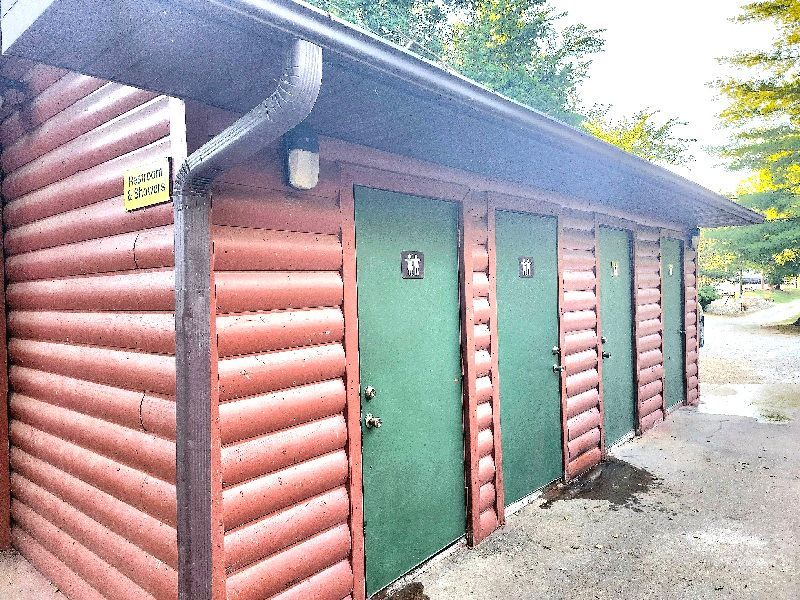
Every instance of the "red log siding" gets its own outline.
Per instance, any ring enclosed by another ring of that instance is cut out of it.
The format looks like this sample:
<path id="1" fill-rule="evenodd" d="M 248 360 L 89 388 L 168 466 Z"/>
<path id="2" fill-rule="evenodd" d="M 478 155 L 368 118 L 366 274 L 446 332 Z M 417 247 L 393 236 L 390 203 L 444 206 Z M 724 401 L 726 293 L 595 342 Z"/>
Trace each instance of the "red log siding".
<path id="1" fill-rule="evenodd" d="M 230 173 L 213 191 L 212 209 L 219 376 L 222 498 L 227 597 L 232 600 L 275 598 L 320 598 L 340 600 L 353 593 L 351 543 L 345 350 L 344 346 L 342 218 L 335 178 L 323 176 L 321 185 L 311 193 L 296 194 L 283 187 L 276 158 L 259 166 Z"/>
<path id="2" fill-rule="evenodd" d="M 496 319 L 493 219 L 489 215 L 487 194 L 478 194 L 464 201 L 462 215 L 463 237 L 461 272 L 462 276 L 462 347 L 464 367 L 464 379 L 467 469 L 470 524 L 469 529 L 470 543 L 477 544 L 495 530 L 504 520 L 504 510 L 499 412 Z"/>
<path id="3" fill-rule="evenodd" d="M 123 170 L 134 164 L 169 154 L 180 161 L 186 150 L 183 136 L 171 134 L 171 124 L 182 110 L 176 100 L 48 67 L 32 66 L 23 76 L 30 97 L 1 123 L 3 185 L 10 396 L 12 535 L 14 546 L 70 598 L 176 598 L 177 590 L 176 498 L 175 494 L 174 319 L 172 206 L 168 204 L 126 214 L 121 196 Z"/>
<path id="4" fill-rule="evenodd" d="M 699 311 L 697 283 L 697 252 L 685 244 L 684 258 L 685 268 L 685 337 L 686 367 L 686 402 L 690 405 L 696 405 L 699 401 Z"/>
<path id="5" fill-rule="evenodd" d="M 562 417 L 564 424 L 564 454 L 566 479 L 571 479 L 599 463 L 602 457 L 602 409 L 599 328 L 599 286 L 596 251 L 595 221 L 589 216 L 564 216 L 559 219 L 559 271 L 561 295 L 560 316 L 561 364 L 566 368 L 562 375 Z"/>
<path id="6" fill-rule="evenodd" d="M 660 237 L 658 231 L 642 229 L 636 233 L 634 256 L 635 297 L 636 301 L 634 321 L 636 332 L 636 377 L 638 392 L 638 402 L 639 434 L 644 432 L 663 420 L 665 413 L 662 393 L 664 372 L 663 361 L 663 342 L 662 338 L 663 326 L 661 300 Z"/>

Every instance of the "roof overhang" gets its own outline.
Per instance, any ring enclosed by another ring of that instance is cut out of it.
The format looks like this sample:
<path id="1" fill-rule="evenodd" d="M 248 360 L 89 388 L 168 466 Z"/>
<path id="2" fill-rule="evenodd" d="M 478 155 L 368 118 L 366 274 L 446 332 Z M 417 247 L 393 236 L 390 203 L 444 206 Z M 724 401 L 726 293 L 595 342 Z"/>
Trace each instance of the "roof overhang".
<path id="1" fill-rule="evenodd" d="M 529 186 L 558 195 L 640 215 L 695 226 L 741 225 L 761 222 L 763 217 L 701 186 L 486 89 L 477 84 L 309 6 L 285 0 L 2 0 L 2 52 L 241 113 L 248 110 L 272 91 L 286 45 L 294 36 L 319 44 L 325 49 L 322 92 L 308 122 L 322 135 Z"/>

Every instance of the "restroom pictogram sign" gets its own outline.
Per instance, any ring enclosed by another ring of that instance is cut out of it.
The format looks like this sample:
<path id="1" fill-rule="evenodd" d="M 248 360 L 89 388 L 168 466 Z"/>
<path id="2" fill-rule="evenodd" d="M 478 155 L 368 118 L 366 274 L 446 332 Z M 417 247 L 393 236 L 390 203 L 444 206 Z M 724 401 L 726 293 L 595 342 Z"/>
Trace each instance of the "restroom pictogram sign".
<path id="1" fill-rule="evenodd" d="M 401 251 L 401 273 L 403 279 L 423 279 L 424 275 L 424 253 L 416 250 Z"/>
<path id="2" fill-rule="evenodd" d="M 533 258 L 526 256 L 520 256 L 519 259 L 519 278 L 532 278 L 534 273 Z"/>

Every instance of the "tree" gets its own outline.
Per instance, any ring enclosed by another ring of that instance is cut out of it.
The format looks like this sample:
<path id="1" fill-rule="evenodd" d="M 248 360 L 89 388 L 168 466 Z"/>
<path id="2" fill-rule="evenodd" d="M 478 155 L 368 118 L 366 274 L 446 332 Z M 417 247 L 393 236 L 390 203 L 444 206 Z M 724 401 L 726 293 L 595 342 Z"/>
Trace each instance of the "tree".
<path id="1" fill-rule="evenodd" d="M 730 279 L 738 276 L 740 272 L 750 266 L 745 264 L 737 247 L 733 245 L 731 240 L 726 237 L 724 233 L 728 229 L 717 229 L 713 230 L 706 230 L 702 232 L 698 251 L 700 284 L 708 284 L 714 281 Z"/>
<path id="2" fill-rule="evenodd" d="M 694 160 L 689 151 L 689 144 L 697 140 L 679 137 L 674 129 L 687 124 L 674 117 L 658 120 L 659 111 L 647 108 L 641 110 L 630 117 L 623 117 L 615 120 L 608 116 L 610 106 L 600 106 L 591 110 L 582 125 L 586 131 L 607 142 L 629 152 L 656 163 L 682 165 Z"/>
<path id="3" fill-rule="evenodd" d="M 739 21 L 770 21 L 776 26 L 776 37 L 770 49 L 742 52 L 723 60 L 738 69 L 735 77 L 716 83 L 729 103 L 720 115 L 722 120 L 733 132 L 731 143 L 719 151 L 733 170 L 750 169 L 756 174 L 739 189 L 739 202 L 765 215 L 766 223 L 743 230 L 723 231 L 719 237 L 740 246 L 750 260 L 763 266 L 773 283 L 780 284 L 784 277 L 800 272 L 800 69 L 800 0 L 764 0 L 746 5 Z"/>
<path id="4" fill-rule="evenodd" d="M 577 125 L 582 119 L 579 113 L 578 84 L 586 77 L 590 54 L 602 50 L 603 42 L 599 31 L 591 30 L 580 24 L 558 27 L 558 21 L 566 15 L 557 12 L 544 0 L 379 0 L 375 2 L 364 0 L 311 0 L 312 4 L 432 60 L 440 62 L 490 89 L 561 120 Z"/>
<path id="5" fill-rule="evenodd" d="M 602 50 L 604 43 L 599 30 L 592 30 L 579 23 L 559 28 L 558 23 L 567 14 L 557 12 L 544 0 L 453 0 L 462 10 L 462 17 L 453 25 L 452 44 L 448 58 L 450 65 L 464 75 L 481 83 L 490 89 L 563 121 L 577 125 L 582 121 L 577 86 L 586 77 L 591 55 Z"/>
<path id="6" fill-rule="evenodd" d="M 554 10 L 547 0 L 395 0 L 310 0 L 315 5 L 430 59 L 442 63 L 492 90 L 574 126 L 581 126 L 598 137 L 646 159 L 667 164 L 684 164 L 691 160 L 687 144 L 693 141 L 677 136 L 673 130 L 682 124 L 677 118 L 657 119 L 658 111 L 645 109 L 630 117 L 614 121 L 607 118 L 609 107 L 596 107 L 585 114 L 578 93 L 578 86 L 587 76 L 592 54 L 600 52 L 604 45 L 601 30 L 592 30 L 581 24 L 561 24 L 568 14 Z"/>
<path id="7" fill-rule="evenodd" d="M 409 49 L 431 60 L 438 61 L 443 54 L 448 40 L 450 27 L 448 23 L 449 5 L 435 0 L 308 0 L 310 4 L 327 11 L 338 17 L 361 27 L 398 45 Z"/>

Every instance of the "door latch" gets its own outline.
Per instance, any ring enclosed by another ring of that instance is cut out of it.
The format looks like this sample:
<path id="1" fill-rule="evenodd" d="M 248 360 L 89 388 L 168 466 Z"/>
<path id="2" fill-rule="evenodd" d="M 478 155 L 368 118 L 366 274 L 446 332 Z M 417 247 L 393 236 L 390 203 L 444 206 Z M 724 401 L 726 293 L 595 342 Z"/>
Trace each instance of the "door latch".
<path id="1" fill-rule="evenodd" d="M 382 419 L 373 415 L 372 413 L 367 413 L 364 418 L 365 426 L 368 428 L 380 428 L 382 425 Z"/>

